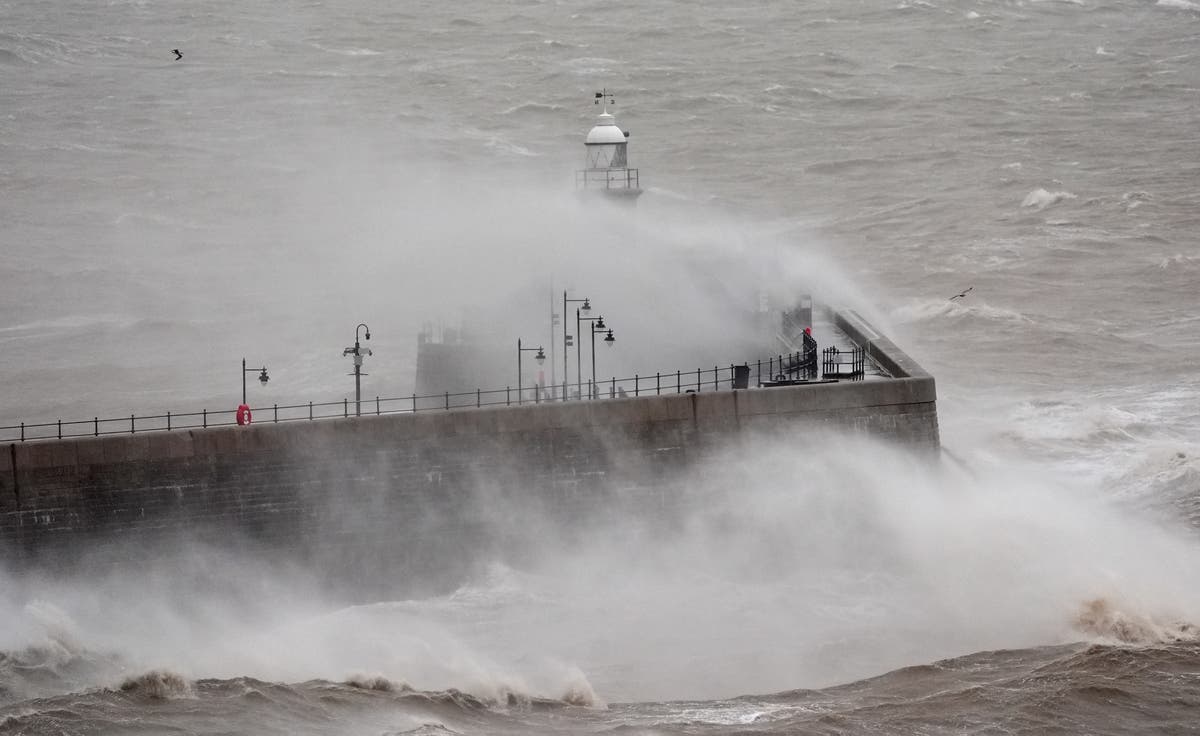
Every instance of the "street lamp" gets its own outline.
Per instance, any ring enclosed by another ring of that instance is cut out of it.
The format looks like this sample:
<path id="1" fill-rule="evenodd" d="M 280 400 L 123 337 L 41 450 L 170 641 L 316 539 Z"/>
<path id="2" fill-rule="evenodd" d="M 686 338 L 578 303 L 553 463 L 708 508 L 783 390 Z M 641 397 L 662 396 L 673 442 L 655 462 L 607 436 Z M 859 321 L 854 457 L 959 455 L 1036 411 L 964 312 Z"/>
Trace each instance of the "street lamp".
<path id="1" fill-rule="evenodd" d="M 258 380 L 265 386 L 270 379 L 265 366 L 260 368 L 246 368 L 246 358 L 242 359 L 242 404 L 247 404 L 246 381 L 246 373 L 252 373 L 259 372 Z"/>
<path id="2" fill-rule="evenodd" d="M 565 385 L 569 380 L 568 364 L 569 348 L 571 345 L 571 336 L 566 333 L 566 323 L 567 305 L 570 303 L 582 303 L 582 307 L 577 310 L 577 328 L 576 337 L 580 336 L 579 314 L 586 316 L 590 315 L 591 309 L 589 298 L 579 299 L 568 299 L 567 290 L 563 291 L 563 305 L 564 357 L 564 391 L 563 400 L 567 400 L 567 393 Z M 577 374 L 580 374 L 579 363 L 579 348 L 577 344 Z M 578 380 L 581 381 L 581 375 Z"/>
<path id="3" fill-rule="evenodd" d="M 602 318 L 592 327 L 591 334 L 592 380 L 593 390 L 595 390 L 596 380 L 595 357 L 595 338 L 596 334 L 607 333 L 603 341 L 607 347 L 612 347 L 615 341 L 613 334 L 613 330 L 606 327 Z"/>
<path id="4" fill-rule="evenodd" d="M 359 335 L 359 329 L 365 329 L 365 339 L 369 341 L 370 337 L 369 327 L 364 323 L 360 323 L 356 328 L 356 339 L 353 347 L 348 347 L 344 349 L 343 356 L 352 355 L 354 360 L 354 371 L 356 391 L 356 416 L 361 416 L 361 375 L 369 375 L 361 373 L 361 368 L 363 361 L 364 355 L 373 355 L 372 351 L 368 348 L 363 350 L 360 346 Z"/>
<path id="5" fill-rule="evenodd" d="M 593 327 L 604 328 L 603 317 L 591 317 L 581 316 L 582 310 L 577 308 L 577 331 L 581 334 L 581 323 L 585 321 L 595 323 Z M 580 395 L 582 395 L 581 355 L 581 342 L 577 347 L 577 379 L 580 386 Z M 594 368 L 594 356 L 593 358 L 593 370 Z"/>
<path id="6" fill-rule="evenodd" d="M 594 318 L 588 317 L 580 317 L 577 313 L 577 321 L 581 322 L 586 321 L 593 323 L 589 329 L 594 330 L 602 330 L 606 329 L 602 315 Z M 592 343 L 593 385 L 595 377 L 595 367 L 594 334 L 592 337 Z M 582 385 L 582 379 L 580 374 L 579 380 Z M 581 345 L 579 349 L 581 352 Z"/>
<path id="7" fill-rule="evenodd" d="M 545 355 L 541 346 L 534 348 L 522 348 L 522 341 L 519 337 L 517 341 L 518 363 L 518 404 L 522 403 L 523 396 L 522 375 L 522 353 L 528 351 L 536 351 L 535 359 L 539 366 L 545 362 Z M 535 398 L 536 396 L 537 387 L 535 384 Z"/>

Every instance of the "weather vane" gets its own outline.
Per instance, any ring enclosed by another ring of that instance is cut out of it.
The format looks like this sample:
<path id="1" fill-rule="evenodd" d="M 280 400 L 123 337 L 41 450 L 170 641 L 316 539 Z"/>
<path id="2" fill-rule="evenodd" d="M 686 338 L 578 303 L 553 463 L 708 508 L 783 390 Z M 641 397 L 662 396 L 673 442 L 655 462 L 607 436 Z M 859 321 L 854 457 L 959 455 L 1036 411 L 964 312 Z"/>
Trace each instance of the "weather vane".
<path id="1" fill-rule="evenodd" d="M 605 106 L 610 105 L 615 106 L 615 99 L 613 94 L 608 92 L 606 88 L 594 93 L 595 94 L 594 104 L 601 104 L 602 99 L 605 103 Z"/>

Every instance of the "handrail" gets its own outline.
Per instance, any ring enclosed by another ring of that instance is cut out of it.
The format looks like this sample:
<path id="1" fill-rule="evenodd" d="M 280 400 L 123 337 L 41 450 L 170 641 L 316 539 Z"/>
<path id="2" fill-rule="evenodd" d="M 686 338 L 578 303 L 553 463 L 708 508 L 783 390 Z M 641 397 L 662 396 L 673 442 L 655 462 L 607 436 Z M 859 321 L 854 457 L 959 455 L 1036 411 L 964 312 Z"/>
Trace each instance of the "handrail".
<path id="1" fill-rule="evenodd" d="M 735 364 L 668 373 L 638 374 L 628 378 L 612 378 L 600 381 L 524 387 L 519 391 L 512 388 L 468 391 L 369 399 L 362 400 L 362 415 L 375 415 L 498 406 L 518 406 L 522 404 L 633 397 L 678 393 L 729 390 L 734 386 Z M 0 442 L 29 441 L 207 428 L 236 425 L 236 410 L 202 411 L 138 416 L 132 413 L 128 416 L 34 423 L 0 426 Z M 258 424 L 354 417 L 355 413 L 347 397 L 340 400 L 299 404 L 262 406 L 250 409 Z M 785 373 L 794 373 L 806 356 L 798 352 L 742 363 L 756 370 L 758 386 L 762 386 Z"/>

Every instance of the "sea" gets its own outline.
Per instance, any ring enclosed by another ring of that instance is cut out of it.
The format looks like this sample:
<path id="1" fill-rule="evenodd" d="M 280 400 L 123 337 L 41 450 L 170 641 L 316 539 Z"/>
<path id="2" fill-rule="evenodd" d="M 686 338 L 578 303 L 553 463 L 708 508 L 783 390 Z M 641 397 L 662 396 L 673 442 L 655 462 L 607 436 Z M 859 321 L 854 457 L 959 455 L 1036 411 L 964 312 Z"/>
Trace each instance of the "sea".
<path id="1" fill-rule="evenodd" d="M 27 424 L 235 408 L 248 375 L 248 403 L 263 407 L 354 397 L 347 347 L 369 327 L 363 394 L 395 398 L 412 392 L 419 331 L 449 339 L 465 328 L 548 347 L 547 373 L 562 380 L 561 296 L 590 297 L 618 339 L 598 356 L 600 375 L 682 369 L 745 360 L 734 316 L 743 301 L 785 306 L 800 295 L 856 309 L 937 378 L 941 458 L 818 430 L 766 438 L 741 454 L 712 458 L 706 498 L 670 540 L 588 540 L 522 563 L 495 559 L 438 592 L 360 601 L 330 597 L 319 569 L 284 569 L 218 549 L 146 549 L 127 567 L 31 574 L 0 560 L 0 734 L 1200 734 L 1200 4 L 1187 0 L 513 0 L 509 2 L 406 0 L 0 0 L 0 426 Z M 634 208 L 575 196 L 585 134 L 605 108 L 629 134 L 629 158 L 645 191 Z"/>

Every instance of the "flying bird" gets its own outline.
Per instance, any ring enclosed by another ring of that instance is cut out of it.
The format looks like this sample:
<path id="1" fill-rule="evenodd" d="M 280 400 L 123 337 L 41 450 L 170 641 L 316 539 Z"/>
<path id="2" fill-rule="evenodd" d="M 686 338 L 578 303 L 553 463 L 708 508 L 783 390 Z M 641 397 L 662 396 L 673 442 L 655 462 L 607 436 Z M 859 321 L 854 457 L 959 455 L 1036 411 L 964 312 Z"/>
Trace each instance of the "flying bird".
<path id="1" fill-rule="evenodd" d="M 183 56 L 181 52 L 177 49 L 173 49 L 173 52 L 176 56 L 176 60 L 181 60 Z"/>
<path id="2" fill-rule="evenodd" d="M 958 294 L 950 297 L 951 302 L 952 301 L 959 298 L 965 298 L 968 293 L 974 289 L 972 285 L 965 290 Z"/>

